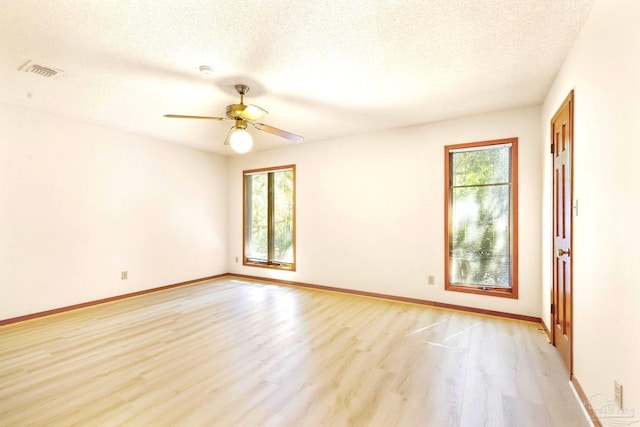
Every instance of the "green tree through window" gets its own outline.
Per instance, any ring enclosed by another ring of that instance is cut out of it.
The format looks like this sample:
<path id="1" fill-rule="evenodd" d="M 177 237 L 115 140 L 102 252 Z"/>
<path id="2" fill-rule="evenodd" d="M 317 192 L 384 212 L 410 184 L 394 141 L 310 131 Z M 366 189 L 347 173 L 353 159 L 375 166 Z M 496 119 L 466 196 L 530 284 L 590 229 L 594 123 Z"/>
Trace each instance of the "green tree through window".
<path id="1" fill-rule="evenodd" d="M 447 233 L 446 238 L 446 276 L 445 285 L 447 289 L 477 292 L 487 292 L 504 296 L 517 296 L 517 233 L 516 229 L 517 205 L 517 166 L 517 139 L 446 146 L 447 191 L 446 210 Z"/>
<path id="2" fill-rule="evenodd" d="M 291 270 L 295 270 L 295 165 L 274 168 L 246 171 L 244 173 L 244 265 L 261 266 Z"/>

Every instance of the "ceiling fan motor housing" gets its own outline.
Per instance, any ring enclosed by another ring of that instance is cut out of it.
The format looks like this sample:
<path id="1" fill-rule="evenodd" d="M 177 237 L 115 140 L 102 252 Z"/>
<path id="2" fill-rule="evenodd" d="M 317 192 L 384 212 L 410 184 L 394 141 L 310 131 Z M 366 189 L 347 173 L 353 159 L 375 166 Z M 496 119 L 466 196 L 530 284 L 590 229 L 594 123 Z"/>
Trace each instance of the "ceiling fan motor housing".
<path id="1" fill-rule="evenodd" d="M 230 119 L 235 119 L 240 118 L 241 113 L 244 111 L 247 106 L 243 104 L 231 104 L 226 107 L 226 116 Z"/>

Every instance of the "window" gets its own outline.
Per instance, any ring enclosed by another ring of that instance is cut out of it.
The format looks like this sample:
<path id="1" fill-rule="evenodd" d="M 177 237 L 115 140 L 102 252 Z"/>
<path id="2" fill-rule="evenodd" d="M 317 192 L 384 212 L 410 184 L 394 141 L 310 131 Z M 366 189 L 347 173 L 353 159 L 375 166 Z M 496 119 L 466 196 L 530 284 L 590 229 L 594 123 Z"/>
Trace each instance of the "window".
<path id="1" fill-rule="evenodd" d="M 295 165 L 273 168 L 244 171 L 244 242 L 243 265 L 291 270 L 295 270 Z"/>
<path id="2" fill-rule="evenodd" d="M 445 151 L 445 289 L 448 290 L 517 298 L 517 147 L 517 138 L 446 146 Z"/>

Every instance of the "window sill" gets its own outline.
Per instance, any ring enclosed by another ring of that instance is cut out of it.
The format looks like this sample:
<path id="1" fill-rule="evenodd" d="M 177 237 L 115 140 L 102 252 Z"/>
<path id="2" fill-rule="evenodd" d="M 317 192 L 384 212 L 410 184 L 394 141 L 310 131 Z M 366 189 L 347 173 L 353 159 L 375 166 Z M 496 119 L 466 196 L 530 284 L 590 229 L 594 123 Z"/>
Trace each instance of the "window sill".
<path id="1" fill-rule="evenodd" d="M 295 271 L 295 265 L 291 264 L 280 264 L 260 262 L 253 262 L 246 259 L 243 263 L 244 266 L 253 267 L 265 268 L 286 271 Z"/>
<path id="2" fill-rule="evenodd" d="M 518 299 L 517 289 L 515 287 L 510 289 L 500 288 L 493 288 L 485 289 L 478 287 L 474 286 L 454 285 L 449 284 L 445 284 L 445 290 L 450 291 L 475 294 L 482 295 L 491 296 L 514 299 Z"/>

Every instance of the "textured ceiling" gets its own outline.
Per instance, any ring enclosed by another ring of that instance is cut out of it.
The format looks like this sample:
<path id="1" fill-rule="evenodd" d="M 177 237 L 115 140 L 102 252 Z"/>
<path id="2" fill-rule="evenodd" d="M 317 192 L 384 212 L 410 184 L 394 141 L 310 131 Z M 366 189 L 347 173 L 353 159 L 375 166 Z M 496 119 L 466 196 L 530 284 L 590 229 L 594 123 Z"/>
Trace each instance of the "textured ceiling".
<path id="1" fill-rule="evenodd" d="M 541 103 L 588 14 L 594 0 L 405 0 L 315 1 L 109 0 L 0 0 L 0 102 L 24 106 L 223 154 L 232 154 L 223 142 L 230 123 L 210 121 L 167 119 L 165 113 L 224 116 L 225 106 L 238 101 L 232 85 L 245 82 L 252 88 L 244 100 L 270 111 L 260 121 L 304 136 L 308 142 L 507 108 Z M 252 129 L 257 149 L 279 147 L 290 142 Z M 18 70 L 27 60 L 62 71 L 50 78 Z M 210 79 L 200 75 L 198 67 L 206 64 L 216 71 Z"/>

